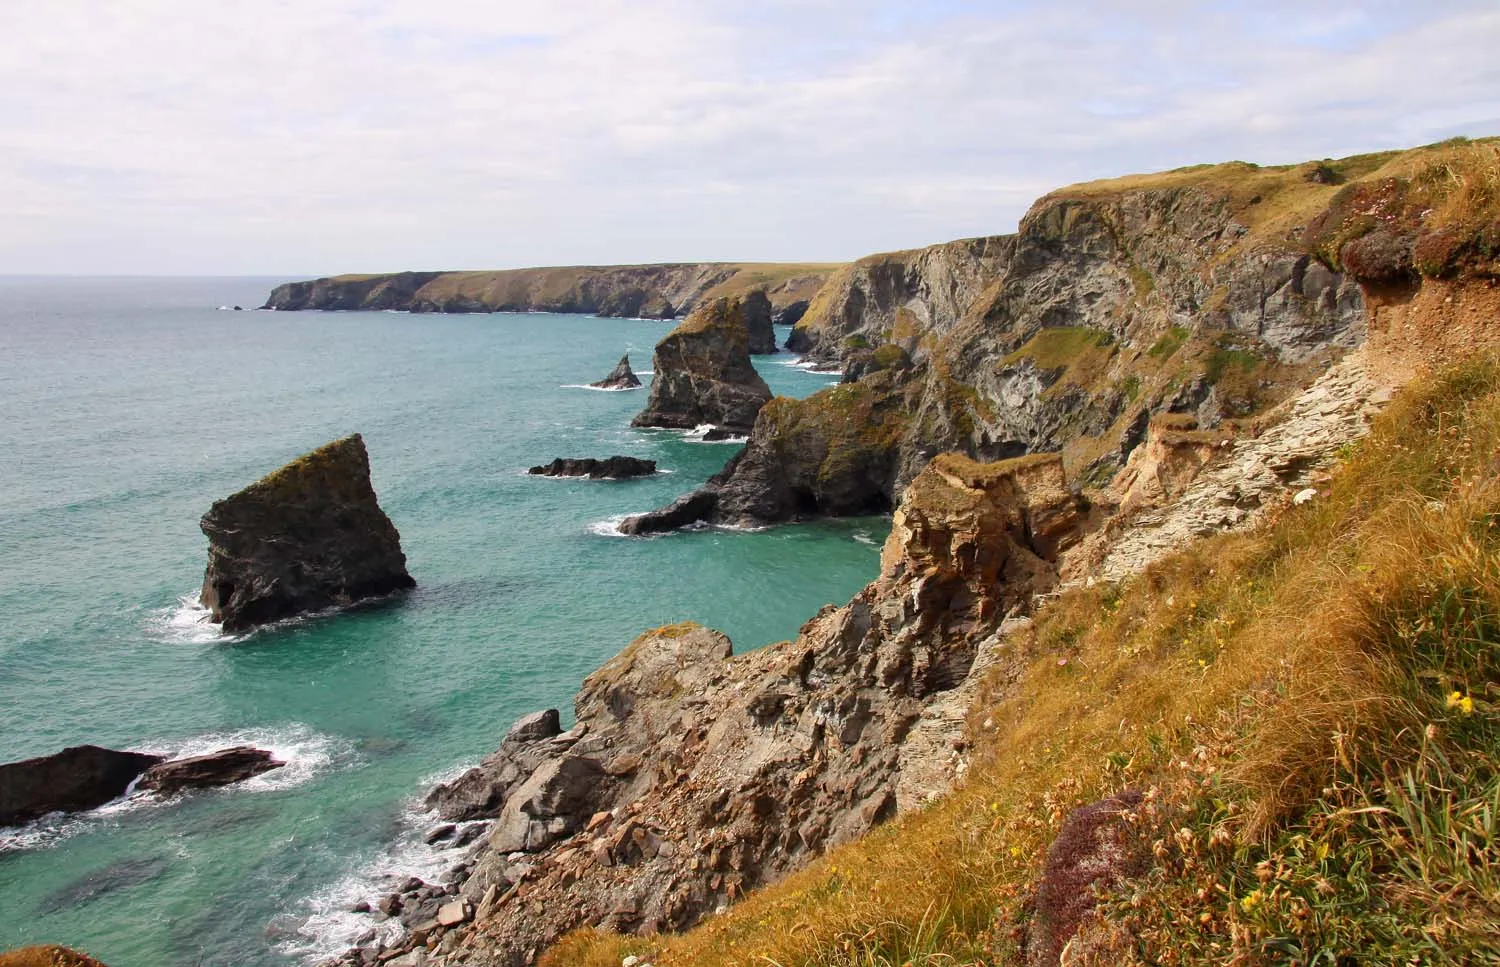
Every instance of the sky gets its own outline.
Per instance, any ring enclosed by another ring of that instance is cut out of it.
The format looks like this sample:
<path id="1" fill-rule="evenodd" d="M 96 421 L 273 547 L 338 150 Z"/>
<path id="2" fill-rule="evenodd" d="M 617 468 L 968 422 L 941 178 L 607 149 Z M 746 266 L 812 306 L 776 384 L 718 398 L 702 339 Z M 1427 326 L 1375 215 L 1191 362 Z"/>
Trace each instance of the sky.
<path id="1" fill-rule="evenodd" d="M 1253 0 L 1052 0 L 804 0 L 536 0 L 0 0 L 0 274 L 248 274 L 302 277 L 343 272 L 710 260 L 833 261 L 964 237 L 1009 232 L 1038 195 L 1076 181 L 1227 159 L 1284 164 L 1500 131 L 1500 4 L 1493 0 Z"/>

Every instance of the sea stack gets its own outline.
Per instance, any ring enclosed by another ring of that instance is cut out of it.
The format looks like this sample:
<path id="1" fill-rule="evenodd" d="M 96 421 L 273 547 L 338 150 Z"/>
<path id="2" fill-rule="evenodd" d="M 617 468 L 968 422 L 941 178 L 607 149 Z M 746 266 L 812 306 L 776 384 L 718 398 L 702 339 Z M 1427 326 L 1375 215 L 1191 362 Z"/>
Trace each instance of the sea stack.
<path id="1" fill-rule="evenodd" d="M 656 346 L 653 365 L 655 376 L 646 408 L 632 422 L 632 426 L 690 429 L 707 424 L 747 435 L 761 407 L 772 398 L 771 391 L 750 362 L 749 333 L 744 321 L 744 302 L 737 298 L 721 298 L 700 306 Z"/>
<path id="2" fill-rule="evenodd" d="M 639 388 L 642 384 L 630 366 L 628 354 L 623 355 L 614 370 L 603 380 L 590 384 L 593 388 L 613 390 L 625 390 Z"/>
<path id="3" fill-rule="evenodd" d="M 415 587 L 395 527 L 379 506 L 370 479 L 368 455 L 361 436 L 356 434 L 311 451 L 228 498 L 215 503 L 199 523 L 211 546 L 200 601 L 227 631 L 240 631 L 274 621 Z"/>
<path id="4" fill-rule="evenodd" d="M 757 289 L 746 295 L 742 303 L 741 314 L 749 337 L 749 353 L 756 355 L 773 354 L 777 352 L 773 323 L 773 310 L 771 301 L 763 289 Z"/>

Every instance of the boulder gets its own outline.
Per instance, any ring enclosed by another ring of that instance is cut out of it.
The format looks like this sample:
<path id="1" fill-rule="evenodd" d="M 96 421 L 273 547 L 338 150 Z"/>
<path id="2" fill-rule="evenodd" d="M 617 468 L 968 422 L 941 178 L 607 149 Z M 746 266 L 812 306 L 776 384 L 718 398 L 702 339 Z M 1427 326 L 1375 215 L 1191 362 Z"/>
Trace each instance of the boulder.
<path id="1" fill-rule="evenodd" d="M 589 479 L 626 479 L 650 475 L 656 473 L 656 461 L 616 455 L 603 460 L 592 458 L 556 458 L 550 464 L 530 467 L 528 474 L 561 477 L 585 477 Z"/>
<path id="2" fill-rule="evenodd" d="M 214 504 L 199 524 L 209 540 L 209 558 L 200 600 L 226 631 L 239 631 L 305 613 L 342 605 L 414 587 L 395 527 L 379 506 L 370 479 L 368 455 L 362 438 L 357 433 L 308 453 L 232 496 Z"/>
<path id="3" fill-rule="evenodd" d="M 706 424 L 748 434 L 761 407 L 772 398 L 771 392 L 750 361 L 750 336 L 744 320 L 744 304 L 740 299 L 722 298 L 700 306 L 656 346 L 653 366 L 655 374 L 646 408 L 632 421 L 632 426 L 690 429 Z"/>
<path id="4" fill-rule="evenodd" d="M 642 384 L 630 366 L 628 354 L 622 356 L 618 364 L 606 378 L 589 385 L 601 389 L 622 390 L 639 388 Z"/>
<path id="5" fill-rule="evenodd" d="M 208 788 L 229 785 L 284 766 L 284 762 L 275 759 L 271 752 L 246 746 L 236 746 L 201 755 L 167 761 L 153 766 L 143 773 L 138 784 L 139 790 L 156 792 L 161 795 L 168 796 L 189 788 Z"/>
<path id="6" fill-rule="evenodd" d="M 0 826 L 18 825 L 51 812 L 71 812 L 97 808 L 123 795 L 133 781 L 149 768 L 163 761 L 160 756 L 112 750 L 91 745 L 67 748 L 56 754 L 0 765 Z"/>

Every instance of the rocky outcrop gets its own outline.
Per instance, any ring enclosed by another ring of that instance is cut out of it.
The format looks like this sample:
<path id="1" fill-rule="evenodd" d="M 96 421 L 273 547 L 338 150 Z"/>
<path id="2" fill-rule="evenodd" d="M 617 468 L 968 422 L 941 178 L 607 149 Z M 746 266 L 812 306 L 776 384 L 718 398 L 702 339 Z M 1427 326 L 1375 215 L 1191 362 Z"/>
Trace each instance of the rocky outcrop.
<path id="1" fill-rule="evenodd" d="M 357 433 L 304 455 L 229 498 L 216 502 L 200 522 L 211 547 L 200 601 L 228 631 L 237 631 L 309 612 L 337 607 L 416 586 L 407 572 L 397 530 L 379 506 L 371 484 L 368 456 L 362 439 Z"/>
<path id="2" fill-rule="evenodd" d="M 678 930 L 756 886 L 784 875 L 832 845 L 861 835 L 897 812 L 904 744 L 944 696 L 967 681 L 981 647 L 998 633 L 1002 620 L 1056 582 L 1054 555 L 1075 538 L 1083 506 L 1063 480 L 1060 459 L 1047 456 L 989 466 L 951 455 L 933 462 L 906 495 L 883 553 L 880 576 L 843 608 L 826 608 L 804 626 L 797 639 L 737 657 L 724 635 L 693 624 L 674 625 L 646 633 L 586 680 L 574 703 L 575 725 L 562 733 L 555 710 L 520 721 L 482 765 L 433 792 L 427 803 L 449 821 L 491 820 L 489 835 L 459 879 L 458 897 L 471 905 L 473 920 L 418 931 L 438 963 L 522 964 L 562 932 L 584 924 L 624 931 Z"/>
<path id="3" fill-rule="evenodd" d="M 681 529 L 713 519 L 718 494 L 712 489 L 702 488 L 679 497 L 665 507 L 642 514 L 629 516 L 617 527 L 622 534 L 637 536 L 642 536 Z"/>
<path id="4" fill-rule="evenodd" d="M 0 967 L 106 967 L 102 963 L 86 955 L 70 949 L 55 945 L 45 945 L 28 947 L 0 953 Z"/>
<path id="5" fill-rule="evenodd" d="M 749 431 L 761 407 L 772 398 L 770 390 L 750 361 L 748 330 L 744 323 L 744 303 L 738 298 L 724 298 L 700 307 L 656 346 L 653 364 L 655 374 L 646 408 L 632 422 L 632 426 L 690 429 L 706 424 L 741 433 Z"/>
<path id="6" fill-rule="evenodd" d="M 772 305 L 764 290 L 757 289 L 750 292 L 741 301 L 741 314 L 747 330 L 749 353 L 756 355 L 773 354 L 777 352 L 772 315 Z"/>
<path id="7" fill-rule="evenodd" d="M 557 458 L 547 465 L 534 466 L 529 469 L 528 474 L 558 477 L 583 477 L 596 480 L 611 479 L 627 479 L 654 474 L 656 470 L 656 461 L 617 455 L 602 460 L 591 458 Z"/>
<path id="8" fill-rule="evenodd" d="M 784 305 L 775 312 L 772 320 L 774 325 L 783 326 L 795 326 L 805 315 L 810 305 L 810 300 L 800 300 Z"/>
<path id="9" fill-rule="evenodd" d="M 669 319 L 683 316 L 704 302 L 727 296 L 743 296 L 755 289 L 764 291 L 775 313 L 810 300 L 837 266 L 734 263 L 690 263 L 686 264 L 533 268 L 482 272 L 402 273 L 391 275 L 351 275 L 284 284 L 275 288 L 262 308 L 286 311 L 308 309 L 381 309 L 423 312 L 555 312 L 596 314 L 601 316 Z"/>
<path id="10" fill-rule="evenodd" d="M 602 380 L 590 384 L 593 388 L 615 390 L 625 390 L 639 388 L 642 384 L 630 366 L 628 354 L 622 356 L 619 362 L 609 375 Z"/>
<path id="11" fill-rule="evenodd" d="M 247 746 L 236 746 L 201 755 L 167 761 L 151 766 L 140 777 L 136 787 L 141 791 L 151 791 L 163 796 L 169 796 L 190 788 L 212 788 L 236 783 L 285 766 L 284 762 L 277 760 L 271 752 Z"/>
<path id="12" fill-rule="evenodd" d="M 91 745 L 67 748 L 56 754 L 0 765 L 0 826 L 18 825 L 52 812 L 73 812 L 94 809 L 122 796 L 136 779 L 149 768 L 163 761 L 161 756 L 113 750 Z"/>

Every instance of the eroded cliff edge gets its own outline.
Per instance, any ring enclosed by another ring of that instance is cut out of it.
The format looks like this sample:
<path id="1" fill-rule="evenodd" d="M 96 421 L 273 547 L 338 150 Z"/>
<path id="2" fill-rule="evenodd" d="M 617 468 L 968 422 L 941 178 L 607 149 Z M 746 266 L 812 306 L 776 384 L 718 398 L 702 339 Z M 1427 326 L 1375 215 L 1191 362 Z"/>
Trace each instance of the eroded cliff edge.
<path id="1" fill-rule="evenodd" d="M 262 308 L 280 310 L 395 310 L 417 312 L 465 312 L 526 311 L 582 313 L 611 317 L 674 318 L 684 316 L 703 301 L 722 297 L 745 296 L 757 289 L 766 291 L 774 320 L 785 325 L 795 322 L 836 266 L 821 264 L 690 263 L 653 265 L 557 267 L 461 272 L 412 272 L 376 275 L 347 275 L 283 284 L 274 289 Z"/>

